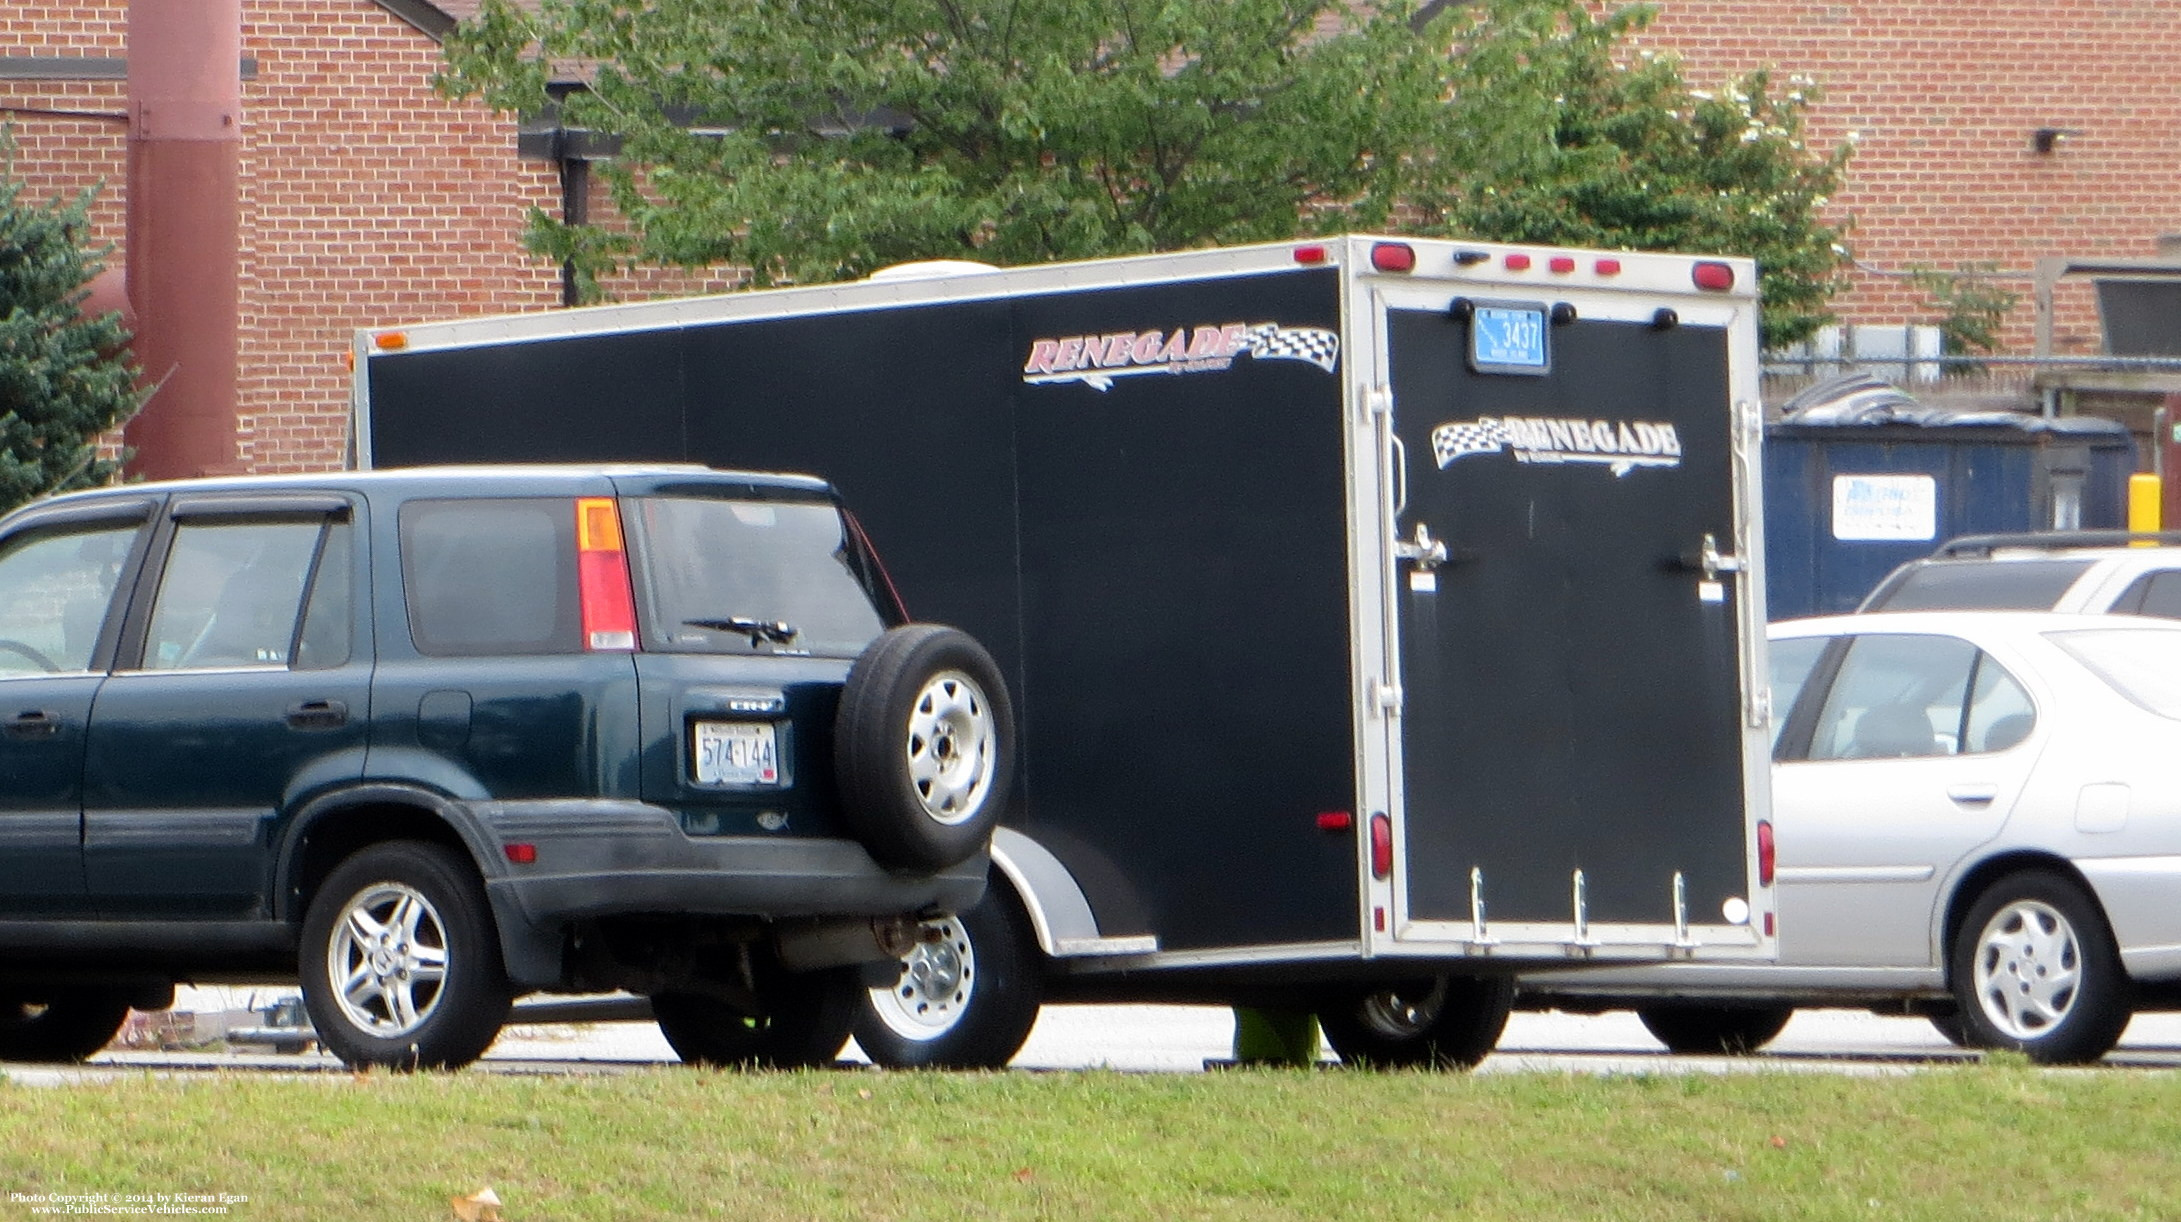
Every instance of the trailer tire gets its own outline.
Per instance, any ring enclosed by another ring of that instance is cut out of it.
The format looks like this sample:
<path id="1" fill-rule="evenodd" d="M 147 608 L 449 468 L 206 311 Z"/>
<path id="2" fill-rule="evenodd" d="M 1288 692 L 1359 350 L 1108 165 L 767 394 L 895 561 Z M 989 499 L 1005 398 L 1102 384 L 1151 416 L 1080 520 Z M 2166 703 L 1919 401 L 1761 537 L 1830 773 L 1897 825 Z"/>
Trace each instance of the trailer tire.
<path id="1" fill-rule="evenodd" d="M 131 1008 L 126 992 L 92 986 L 53 989 L 13 990 L 0 995 L 0 1060 L 52 1064 L 78 1063 L 103 1049 L 122 1029 Z"/>
<path id="2" fill-rule="evenodd" d="M 988 653 L 968 634 L 938 625 L 916 624 L 893 628 L 876 639 L 853 664 L 844 685 L 835 724 L 835 765 L 847 824 L 874 859 L 892 868 L 937 871 L 961 863 L 986 849 L 1011 787 L 1015 735 L 1012 708 L 1000 672 Z"/>
<path id="3" fill-rule="evenodd" d="M 1734 1002 L 1679 1002 L 1640 1007 L 1635 1012 L 1646 1029 L 1672 1052 L 1685 1055 L 1752 1055 L 1780 1034 L 1795 1013 L 1793 1007 Z"/>
<path id="4" fill-rule="evenodd" d="M 861 977 L 850 967 L 798 973 L 767 969 L 757 975 L 757 998 L 765 1013 L 753 1014 L 709 993 L 668 991 L 651 997 L 652 1012 L 663 1036 L 685 1063 L 718 1068 L 759 1069 L 793 1069 L 828 1066 L 835 1062 L 847 1040 L 856 1005 L 861 1001 Z"/>
<path id="5" fill-rule="evenodd" d="M 312 898 L 301 927 L 300 980 L 306 1007 L 321 1045 L 347 1065 L 411 1070 L 457 1068 L 477 1059 L 495 1041 L 510 1011 L 513 993 L 504 970 L 490 906 L 469 860 L 443 845 L 418 841 L 389 841 L 363 848 L 334 868 Z"/>
<path id="6" fill-rule="evenodd" d="M 1949 966 L 1950 984 L 1969 1046 L 2017 1051 L 2041 1065 L 2096 1062 L 2114 1047 L 2133 1015 L 2133 990 L 2097 902 L 2075 882 L 2052 871 L 2030 869 L 2000 878 L 1979 895 L 1955 934 Z"/>
<path id="7" fill-rule="evenodd" d="M 1344 1063 L 1370 1068 L 1468 1069 L 1474 1067 L 1496 1046 L 1511 1012 L 1516 989 L 1512 976 L 1445 977 L 1396 983 L 1349 995 L 1318 1010 L 1318 1021 L 1329 1045 Z"/>
<path id="8" fill-rule="evenodd" d="M 995 882 L 970 910 L 925 924 L 940 933 L 940 941 L 922 943 L 900 961 L 899 978 L 888 986 L 869 988 L 858 1008 L 853 1033 L 860 1048 L 875 1064 L 890 1068 L 996 1069 L 1008 1064 L 1026 1041 L 1040 1011 L 1039 954 L 1025 914 L 1003 883 Z"/>

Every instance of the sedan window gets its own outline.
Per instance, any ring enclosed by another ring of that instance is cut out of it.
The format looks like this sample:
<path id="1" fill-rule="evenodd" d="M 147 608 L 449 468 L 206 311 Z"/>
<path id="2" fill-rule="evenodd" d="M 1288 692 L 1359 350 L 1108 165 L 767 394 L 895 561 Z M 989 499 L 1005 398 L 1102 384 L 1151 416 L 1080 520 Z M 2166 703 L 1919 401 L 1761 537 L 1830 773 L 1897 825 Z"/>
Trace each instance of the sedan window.
<path id="1" fill-rule="evenodd" d="M 1820 714 L 1810 748 L 1811 760 L 1927 757 L 1958 752 L 1965 705 L 1979 654 L 1977 648 L 1958 638 L 1923 635 L 1872 634 L 1854 638 Z"/>
<path id="2" fill-rule="evenodd" d="M 2120 629 L 2055 632 L 2047 634 L 2048 638 L 2133 703 L 2157 715 L 2181 721 L 2181 635 L 2165 632 L 2135 631 Z"/>
<path id="3" fill-rule="evenodd" d="M 1770 696 L 1772 719 L 1772 747 L 1777 751 L 1781 735 L 1810 674 L 1832 637 L 1803 637 L 1776 640 L 1769 643 Z"/>

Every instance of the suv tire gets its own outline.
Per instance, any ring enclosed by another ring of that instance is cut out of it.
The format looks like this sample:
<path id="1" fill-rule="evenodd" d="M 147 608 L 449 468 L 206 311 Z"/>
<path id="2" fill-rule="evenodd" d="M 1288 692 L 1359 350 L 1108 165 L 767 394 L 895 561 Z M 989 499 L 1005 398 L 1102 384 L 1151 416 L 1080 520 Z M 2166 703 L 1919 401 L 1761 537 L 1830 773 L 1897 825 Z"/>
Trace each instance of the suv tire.
<path id="1" fill-rule="evenodd" d="M 459 1067 L 477 1059 L 495 1041 L 508 1016 L 512 1000 L 488 903 L 470 862 L 449 848 L 425 842 L 393 841 L 364 848 L 337 866 L 314 895 L 302 927 L 300 980 L 306 1005 L 321 1044 L 346 1064 L 404 1069 Z"/>
<path id="2" fill-rule="evenodd" d="M 101 1050 L 119 1033 L 131 1008 L 126 993 L 116 990 L 82 987 L 0 994 L 0 1060 L 57 1064 L 79 1062 Z"/>
<path id="3" fill-rule="evenodd" d="M 862 1003 L 861 975 L 852 967 L 797 973 L 761 966 L 756 978 L 758 1003 L 766 1012 L 754 1015 L 715 995 L 693 992 L 664 992 L 651 997 L 652 1011 L 663 1036 L 684 1062 L 711 1067 L 769 1069 L 793 1069 L 833 1065 L 847 1041 L 857 1005 Z"/>
<path id="4" fill-rule="evenodd" d="M 835 725 L 835 760 L 845 820 L 873 858 L 890 868 L 943 870 L 982 852 L 1006 802 L 1013 772 L 1014 728 L 1011 705 L 999 670 L 987 652 L 968 635 L 943 626 L 918 624 L 893 628 L 876 639 L 853 664 L 843 688 Z"/>

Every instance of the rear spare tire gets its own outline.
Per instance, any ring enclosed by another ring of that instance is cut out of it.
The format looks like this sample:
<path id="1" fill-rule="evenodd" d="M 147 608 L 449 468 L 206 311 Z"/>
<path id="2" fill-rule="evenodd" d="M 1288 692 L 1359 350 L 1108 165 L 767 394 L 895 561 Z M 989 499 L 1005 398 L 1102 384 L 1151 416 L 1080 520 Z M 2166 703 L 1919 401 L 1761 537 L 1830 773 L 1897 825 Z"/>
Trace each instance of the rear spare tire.
<path id="1" fill-rule="evenodd" d="M 917 624 L 891 629 L 871 644 L 853 665 L 845 682 L 835 726 L 835 762 L 847 825 L 876 860 L 895 869 L 938 870 L 961 863 L 985 849 L 1006 800 L 1013 772 L 1014 718 L 1001 675 L 988 653 L 967 634 L 942 626 Z"/>

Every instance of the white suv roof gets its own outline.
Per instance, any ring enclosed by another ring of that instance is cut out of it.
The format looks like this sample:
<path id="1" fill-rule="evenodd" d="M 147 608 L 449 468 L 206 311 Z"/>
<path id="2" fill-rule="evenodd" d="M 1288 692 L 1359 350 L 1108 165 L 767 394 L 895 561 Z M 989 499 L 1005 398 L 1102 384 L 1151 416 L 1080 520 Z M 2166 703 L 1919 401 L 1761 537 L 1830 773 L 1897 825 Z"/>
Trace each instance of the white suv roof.
<path id="1" fill-rule="evenodd" d="M 1975 535 L 1951 540 L 1930 556 L 1904 564 L 1887 576 L 1860 605 L 1859 611 L 1966 610 L 2045 610 L 2085 613 L 2127 613 L 2181 619 L 2181 532 L 2074 531 L 2011 535 Z"/>

